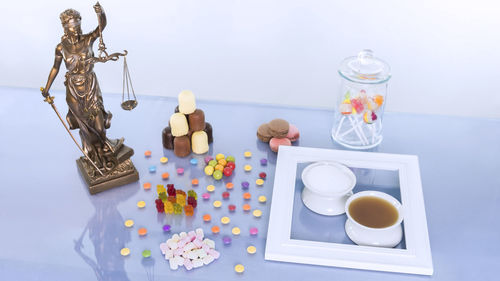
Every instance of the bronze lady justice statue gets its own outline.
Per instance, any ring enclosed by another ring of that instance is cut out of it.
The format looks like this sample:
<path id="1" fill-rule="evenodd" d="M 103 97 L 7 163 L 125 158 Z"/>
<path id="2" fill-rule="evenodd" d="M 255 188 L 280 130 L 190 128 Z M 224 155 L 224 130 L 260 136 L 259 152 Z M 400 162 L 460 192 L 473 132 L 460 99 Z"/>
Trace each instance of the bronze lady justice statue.
<path id="1" fill-rule="evenodd" d="M 82 143 L 82 147 L 75 141 L 86 157 L 80 157 L 77 161 L 78 166 L 89 187 L 92 194 L 117 186 L 129 183 L 138 180 L 138 174 L 130 158 L 133 154 L 133 150 L 123 144 L 124 138 L 113 140 L 107 138 L 106 131 L 110 126 L 112 114 L 104 109 L 102 96 L 96 76 L 93 69 L 95 63 L 118 59 L 118 57 L 126 54 L 115 53 L 110 55 L 106 53 L 104 44 L 102 40 L 102 30 L 106 25 L 106 17 L 101 5 L 97 2 L 94 8 L 98 16 L 99 26 L 89 34 L 82 34 L 81 27 L 81 17 L 78 11 L 69 8 L 59 15 L 64 29 L 64 35 L 55 50 L 55 60 L 47 81 L 46 87 L 42 89 L 42 94 L 53 107 L 59 116 L 52 99 L 49 94 L 49 90 L 59 71 L 60 66 L 63 59 L 67 70 L 65 77 L 66 99 L 69 109 L 66 120 L 71 130 L 78 128 Z M 99 47 L 100 53 L 99 57 L 94 57 L 93 44 L 98 37 L 101 37 Z M 60 118 L 67 129 L 65 122 Z"/>

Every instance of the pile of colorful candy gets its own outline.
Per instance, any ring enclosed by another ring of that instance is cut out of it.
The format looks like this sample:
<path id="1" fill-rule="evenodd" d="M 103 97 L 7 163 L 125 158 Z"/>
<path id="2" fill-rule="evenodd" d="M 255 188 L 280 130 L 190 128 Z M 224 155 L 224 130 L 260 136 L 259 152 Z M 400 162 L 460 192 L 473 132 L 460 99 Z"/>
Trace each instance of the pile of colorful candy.
<path id="1" fill-rule="evenodd" d="M 206 166 L 204 169 L 205 174 L 208 176 L 213 176 L 214 179 L 219 180 L 223 178 L 223 176 L 227 177 L 231 176 L 235 168 L 236 168 L 235 163 L 235 156 L 227 156 L 226 158 L 224 154 L 217 154 L 215 158 L 209 156 L 205 157 Z"/>
<path id="2" fill-rule="evenodd" d="M 372 97 L 368 97 L 365 90 L 361 90 L 357 96 L 351 97 L 350 92 L 347 92 L 339 108 L 340 113 L 343 115 L 358 114 L 363 115 L 363 119 L 366 123 L 370 124 L 374 122 L 378 118 L 376 112 L 382 105 L 384 101 L 383 96 L 377 94 Z"/>
<path id="3" fill-rule="evenodd" d="M 184 90 L 179 94 L 178 99 L 179 104 L 176 108 L 174 114 L 170 116 L 169 125 L 162 131 L 162 139 L 164 148 L 167 149 L 174 150 L 174 154 L 179 157 L 185 157 L 189 155 L 191 151 L 197 154 L 203 154 L 207 152 L 209 148 L 208 144 L 213 142 L 213 138 L 212 127 L 209 123 L 205 122 L 205 117 L 204 113 L 201 109 L 197 109 L 194 94 L 190 91 Z"/>
<path id="4" fill-rule="evenodd" d="M 183 210 L 186 216 L 193 216 L 194 210 L 197 206 L 197 193 L 193 190 L 189 190 L 187 194 L 182 190 L 174 188 L 174 184 L 167 184 L 167 189 L 162 185 L 157 185 L 157 189 L 158 197 L 155 201 L 157 210 L 160 214 L 164 212 L 168 214 L 182 214 Z"/>
<path id="5" fill-rule="evenodd" d="M 166 260 L 169 260 L 170 268 L 173 270 L 177 270 L 179 266 L 184 266 L 188 270 L 210 264 L 210 263 L 219 258 L 220 254 L 219 252 L 215 250 L 215 241 L 208 239 L 204 239 L 203 229 L 199 228 L 194 231 L 190 231 L 189 233 L 183 232 L 174 235 L 164 243 L 160 243 L 160 249 Z"/>
<path id="6" fill-rule="evenodd" d="M 263 142 L 269 142 L 270 147 L 272 151 L 277 152 L 279 147 L 279 146 L 283 145 L 287 146 L 291 146 L 291 143 L 296 141 L 299 139 L 300 135 L 298 128 L 294 125 L 285 120 L 281 119 L 275 119 L 267 123 L 260 125 L 257 131 L 257 138 Z"/>

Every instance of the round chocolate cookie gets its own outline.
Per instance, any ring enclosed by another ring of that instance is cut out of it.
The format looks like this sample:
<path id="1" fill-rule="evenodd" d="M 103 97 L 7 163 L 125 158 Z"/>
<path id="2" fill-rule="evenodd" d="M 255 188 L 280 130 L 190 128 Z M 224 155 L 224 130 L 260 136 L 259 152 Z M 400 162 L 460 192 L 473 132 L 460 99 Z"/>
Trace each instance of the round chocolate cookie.
<path id="1" fill-rule="evenodd" d="M 281 119 L 274 119 L 268 123 L 270 133 L 271 133 L 273 137 L 280 138 L 284 138 L 288 135 L 289 125 L 288 121 Z"/>
<path id="2" fill-rule="evenodd" d="M 269 142 L 270 140 L 273 136 L 270 131 L 269 126 L 267 123 L 260 125 L 257 131 L 257 138 L 263 142 Z"/>

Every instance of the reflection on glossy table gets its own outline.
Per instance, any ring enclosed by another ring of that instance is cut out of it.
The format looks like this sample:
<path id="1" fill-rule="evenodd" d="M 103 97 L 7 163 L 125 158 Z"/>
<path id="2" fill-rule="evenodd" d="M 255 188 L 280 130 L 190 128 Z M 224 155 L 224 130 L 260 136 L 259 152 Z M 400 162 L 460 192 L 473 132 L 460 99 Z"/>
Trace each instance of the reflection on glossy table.
<path id="1" fill-rule="evenodd" d="M 140 96 L 138 108 L 128 113 L 120 109 L 121 96 L 117 95 L 104 95 L 104 105 L 115 114 L 108 135 L 113 138 L 124 137 L 126 144 L 134 148 L 136 153 L 132 158 L 140 174 L 139 182 L 91 196 L 78 172 L 75 162 L 79 153 L 50 107 L 37 90 L 0 87 L 0 127 L 2 131 L 0 155 L 2 187 L 0 191 L 0 275 L 2 280 L 274 280 L 475 280 L 497 280 L 497 270 L 500 263 L 500 150 L 500 120 L 396 113 L 386 113 L 384 117 L 384 142 L 373 151 L 418 155 L 419 159 L 434 268 L 432 277 L 264 261 L 265 240 L 270 203 L 280 198 L 271 198 L 276 155 L 256 139 L 255 131 L 260 124 L 280 116 L 297 125 L 301 131 L 300 146 L 342 149 L 331 140 L 332 111 L 248 104 L 198 101 L 198 107 L 205 111 L 206 119 L 214 127 L 214 141 L 210 153 L 233 154 L 236 158 L 237 171 L 230 179 L 235 185 L 229 201 L 223 200 L 223 207 L 215 211 L 210 202 L 221 197 L 224 182 L 216 183 L 216 189 L 208 203 L 199 198 L 197 210 L 192 218 L 158 215 L 154 206 L 156 184 L 170 182 L 185 190 L 191 188 L 190 179 L 196 177 L 200 179 L 200 185 L 193 189 L 200 195 L 213 180 L 205 177 L 201 166 L 196 167 L 189 164 L 189 157 L 180 160 L 162 148 L 161 133 L 176 105 L 176 99 Z M 158 244 L 170 237 L 160 229 L 165 222 L 171 224 L 173 233 L 202 227 L 215 242 L 222 258 L 207 266 L 189 271 L 182 268 L 172 272 L 158 249 Z M 241 185 L 242 180 L 250 181 L 251 205 L 264 211 L 260 220 L 241 210 L 243 203 Z M 64 116 L 67 111 L 63 93 L 55 92 L 56 104 Z M 263 187 L 255 187 L 259 171 L 267 172 L 267 179 Z M 306 231 L 298 229 L 294 234 L 314 239 L 314 229 Z M 232 267 L 239 263 L 245 265 L 245 272 L 238 276 Z M 208 229 L 215 224 L 221 225 L 221 233 L 213 236 Z M 222 235 L 233 236 L 232 246 L 223 246 Z M 252 225 L 259 228 L 259 236 L 251 237 L 247 231 Z M 232 226 L 238 226 L 243 231 L 238 238 L 230 234 Z M 227 226 L 222 226 L 219 218 L 228 214 L 232 222 Z M 148 227 L 148 235 L 142 238 L 137 235 L 137 228 Z M 251 244 L 257 247 L 256 255 L 248 255 L 245 248 Z M 119 252 L 122 247 L 130 247 L 130 257 L 122 257 Z M 237 205 L 237 211 L 232 215 L 226 210 L 229 202 Z M 205 213 L 212 214 L 212 223 L 203 223 L 201 216 Z M 133 218 L 135 225 L 130 229 L 124 228 L 123 221 Z M 148 180 L 152 182 L 153 188 L 146 192 L 141 185 Z M 145 248 L 152 251 L 151 258 L 143 259 L 141 253 Z M 168 171 L 172 177 L 167 181 L 161 181 L 162 171 Z M 264 157 L 270 159 L 267 167 L 261 167 L 258 160 Z M 183 176 L 176 176 L 175 167 L 187 168 Z M 256 198 L 263 193 L 268 199 L 266 204 L 259 203 Z M 254 168 L 249 174 L 243 171 L 243 164 L 251 164 Z M 138 209 L 135 204 L 140 200 L 146 200 L 146 208 Z M 252 151 L 253 157 L 245 160 L 242 153 L 247 150 Z M 169 158 L 168 164 L 162 165 L 158 160 L 164 155 Z M 148 172 L 149 165 L 157 165 L 156 175 Z M 153 152 L 151 159 L 143 157 L 145 149 Z M 322 240 L 322 234 L 318 226 L 317 239 Z"/>

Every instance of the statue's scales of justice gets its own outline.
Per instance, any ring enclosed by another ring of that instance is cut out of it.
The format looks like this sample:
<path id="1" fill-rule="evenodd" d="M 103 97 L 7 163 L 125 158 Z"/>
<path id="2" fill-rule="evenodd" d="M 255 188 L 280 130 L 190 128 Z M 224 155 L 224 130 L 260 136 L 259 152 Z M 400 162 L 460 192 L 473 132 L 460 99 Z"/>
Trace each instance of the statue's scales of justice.
<path id="1" fill-rule="evenodd" d="M 99 2 L 93 6 L 98 18 L 98 28 L 87 34 L 82 34 L 81 27 L 81 18 L 80 13 L 72 9 L 67 9 L 59 15 L 64 31 L 61 41 L 56 47 L 54 64 L 50 72 L 46 86 L 41 88 L 42 95 L 46 97 L 44 101 L 50 104 L 67 131 L 83 155 L 76 161 L 79 169 L 89 188 L 90 193 L 94 194 L 114 187 L 124 185 L 139 180 L 139 175 L 130 158 L 134 153 L 133 149 L 124 144 L 124 139 L 109 139 L 106 135 L 106 130 L 110 127 L 112 114 L 104 108 L 101 91 L 95 74 L 93 70 L 94 64 L 99 62 L 116 61 L 121 55 L 124 61 L 122 102 L 121 107 L 125 110 L 131 110 L 137 106 L 137 100 L 133 88 L 126 60 L 127 52 L 107 54 L 101 31 L 106 27 L 106 16 Z M 65 75 L 66 99 L 69 108 L 65 121 L 61 116 L 54 103 L 54 97 L 50 96 L 49 90 L 58 73 L 62 61 L 64 61 L 67 71 Z M 93 51 L 93 44 L 99 37 L 99 55 L 95 57 Z M 78 143 L 70 130 L 78 129 L 82 145 Z"/>

